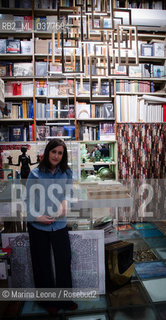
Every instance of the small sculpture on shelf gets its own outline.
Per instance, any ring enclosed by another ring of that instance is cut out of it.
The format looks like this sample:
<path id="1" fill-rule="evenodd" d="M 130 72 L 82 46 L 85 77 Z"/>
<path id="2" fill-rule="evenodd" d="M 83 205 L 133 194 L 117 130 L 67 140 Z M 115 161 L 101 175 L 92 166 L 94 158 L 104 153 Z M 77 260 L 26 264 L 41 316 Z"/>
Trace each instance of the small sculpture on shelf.
<path id="1" fill-rule="evenodd" d="M 96 158 L 95 159 L 95 161 L 98 161 L 96 162 L 100 161 L 101 157 L 101 153 L 98 146 L 95 146 L 95 147 L 92 153 L 92 157 Z"/>
<path id="2" fill-rule="evenodd" d="M 16 166 L 20 166 L 21 164 L 21 170 L 20 175 L 21 173 L 21 179 L 27 179 L 30 172 L 30 166 L 36 164 L 40 161 L 39 156 L 38 154 L 37 159 L 37 161 L 33 163 L 32 164 L 31 159 L 29 155 L 26 155 L 27 149 L 27 147 L 26 146 L 22 146 L 21 149 L 22 154 L 21 155 L 20 154 L 18 158 L 18 162 L 17 164 L 13 164 L 12 159 L 12 157 L 10 156 L 6 159 L 8 159 L 8 164 L 11 165 Z"/>

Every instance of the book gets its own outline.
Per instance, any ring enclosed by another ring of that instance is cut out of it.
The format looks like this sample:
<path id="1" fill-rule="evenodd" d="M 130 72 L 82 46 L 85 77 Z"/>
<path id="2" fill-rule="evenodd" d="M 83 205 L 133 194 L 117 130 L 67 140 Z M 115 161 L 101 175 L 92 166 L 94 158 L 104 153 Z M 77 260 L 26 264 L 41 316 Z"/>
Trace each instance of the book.
<path id="1" fill-rule="evenodd" d="M 60 118 L 74 118 L 75 116 L 74 105 L 70 105 L 67 104 L 63 105 L 62 104 L 60 111 Z"/>
<path id="2" fill-rule="evenodd" d="M 35 62 L 35 72 L 36 76 L 47 76 L 47 62 L 43 62 L 39 61 L 40 62 Z"/>
<path id="3" fill-rule="evenodd" d="M 5 64 L 4 66 L 1 62 L 0 69 L 0 77 L 3 77 L 7 75 L 7 69 Z"/>
<path id="4" fill-rule="evenodd" d="M 13 95 L 17 95 L 21 96 L 22 94 L 22 84 L 19 82 L 15 83 L 12 83 L 12 87 Z"/>
<path id="5" fill-rule="evenodd" d="M 38 80 L 40 81 L 36 81 L 36 95 L 43 96 L 43 95 L 46 96 L 47 94 L 47 81 L 43 80 Z"/>
<path id="6" fill-rule="evenodd" d="M 9 126 L 9 141 L 24 141 L 24 126 L 22 125 L 15 126 L 13 125 L 14 126 Z"/>
<path id="7" fill-rule="evenodd" d="M 44 141 L 45 140 L 47 135 L 49 136 L 50 135 L 49 128 L 50 127 L 42 125 L 40 126 L 36 126 L 36 140 L 40 141 Z"/>
<path id="8" fill-rule="evenodd" d="M 14 63 L 14 76 L 33 76 L 33 64 L 31 63 Z"/>
<path id="9" fill-rule="evenodd" d="M 148 44 L 142 43 L 141 46 L 141 55 L 144 56 L 153 56 L 153 48 L 154 48 L 153 44 Z"/>
<path id="10" fill-rule="evenodd" d="M 35 17 L 35 23 L 34 21 L 35 25 L 35 30 L 38 31 L 42 32 L 47 31 L 47 21 L 46 17 Z"/>
<path id="11" fill-rule="evenodd" d="M 166 43 L 164 42 L 155 42 L 157 43 L 153 43 L 153 48 L 154 56 L 159 57 L 164 57 L 165 55 Z"/>
<path id="12" fill-rule="evenodd" d="M 158 78 L 166 76 L 165 75 L 165 67 L 161 65 L 153 65 L 153 76 Z"/>
<path id="13" fill-rule="evenodd" d="M 32 40 L 28 41 L 30 40 L 21 40 L 21 53 L 24 54 L 33 54 L 33 42 Z"/>
<path id="14" fill-rule="evenodd" d="M 20 40 L 15 40 L 17 39 L 13 40 L 8 40 L 7 38 L 6 43 L 6 53 L 11 54 L 20 54 L 21 51 Z"/>
<path id="15" fill-rule="evenodd" d="M 14 27 L 15 31 L 24 31 L 24 16 L 14 16 Z"/>
<path id="16" fill-rule="evenodd" d="M 6 54 L 6 39 L 0 39 L 0 54 Z"/>
<path id="17" fill-rule="evenodd" d="M 113 103 L 104 103 L 103 106 L 103 117 L 108 119 L 110 118 L 114 118 L 114 107 Z"/>
<path id="18" fill-rule="evenodd" d="M 33 25 L 32 20 L 32 16 L 24 16 L 24 31 L 32 31 L 32 27 Z"/>
<path id="19" fill-rule="evenodd" d="M 76 118 L 79 119 L 89 119 L 90 117 L 90 104 L 82 103 L 78 103 L 77 101 L 76 108 Z"/>
<path id="20" fill-rule="evenodd" d="M 163 122 L 166 122 L 166 104 L 163 104 Z"/>
<path id="21" fill-rule="evenodd" d="M 5 142 L 9 141 L 9 131 L 7 127 L 0 127 L 0 142 Z"/>

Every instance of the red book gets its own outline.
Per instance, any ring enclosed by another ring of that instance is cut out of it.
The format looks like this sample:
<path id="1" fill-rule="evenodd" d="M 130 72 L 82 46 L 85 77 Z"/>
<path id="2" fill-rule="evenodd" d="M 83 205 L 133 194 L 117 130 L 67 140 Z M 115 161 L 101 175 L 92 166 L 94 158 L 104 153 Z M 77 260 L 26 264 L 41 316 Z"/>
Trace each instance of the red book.
<path id="1" fill-rule="evenodd" d="M 34 124 L 32 124 L 32 141 L 35 141 L 35 137 L 34 128 Z"/>
<path id="2" fill-rule="evenodd" d="M 24 16 L 24 31 L 27 31 L 32 30 L 32 16 Z"/>
<path id="3" fill-rule="evenodd" d="M 163 122 L 166 122 L 166 104 L 163 104 Z"/>
<path id="4" fill-rule="evenodd" d="M 13 95 L 21 95 L 22 93 L 22 89 L 21 91 L 22 87 L 21 89 L 21 83 L 13 83 L 12 85 L 13 91 Z"/>

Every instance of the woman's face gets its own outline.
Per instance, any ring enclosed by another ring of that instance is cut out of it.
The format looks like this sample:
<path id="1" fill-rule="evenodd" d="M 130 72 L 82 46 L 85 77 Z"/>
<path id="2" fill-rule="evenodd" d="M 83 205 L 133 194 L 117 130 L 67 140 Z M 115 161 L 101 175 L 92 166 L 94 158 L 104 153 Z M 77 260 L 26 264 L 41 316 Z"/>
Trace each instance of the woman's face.
<path id="1" fill-rule="evenodd" d="M 52 168 L 56 168 L 57 166 L 61 161 L 63 156 L 64 150 L 63 146 L 58 146 L 49 151 L 49 160 L 51 167 Z"/>

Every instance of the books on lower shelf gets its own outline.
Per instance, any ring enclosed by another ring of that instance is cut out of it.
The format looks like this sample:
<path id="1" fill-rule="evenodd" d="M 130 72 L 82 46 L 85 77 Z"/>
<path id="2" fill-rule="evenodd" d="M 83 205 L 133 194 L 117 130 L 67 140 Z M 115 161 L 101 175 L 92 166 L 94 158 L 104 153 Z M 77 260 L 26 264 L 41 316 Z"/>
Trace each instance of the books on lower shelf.
<path id="1" fill-rule="evenodd" d="M 117 96 L 117 102 L 116 100 L 117 108 L 117 122 L 163 122 L 164 116 L 164 109 L 162 103 L 157 102 L 155 103 L 146 101 L 142 98 L 139 99 L 137 95 L 132 96 L 123 95 L 125 96 Z"/>
<path id="2" fill-rule="evenodd" d="M 160 42 L 148 43 L 142 43 L 141 46 L 141 55 L 144 56 L 148 56 L 161 57 L 165 57 L 166 55 L 166 42 L 164 41 Z"/>
<path id="3" fill-rule="evenodd" d="M 30 55 L 33 54 L 33 43 L 32 39 L 30 40 L 18 40 L 16 39 L 14 40 L 0 39 L 0 54 L 21 54 L 26 54 Z"/>
<path id="4" fill-rule="evenodd" d="M 30 96 L 31 98 L 33 91 L 33 81 L 20 81 L 15 82 L 7 81 L 5 84 L 5 89 L 6 97 L 17 96 Z"/>
<path id="5" fill-rule="evenodd" d="M 70 104 L 68 105 L 67 103 L 60 100 L 54 101 L 53 99 L 49 99 L 49 103 L 48 104 L 40 102 L 36 99 L 36 119 L 55 119 L 64 118 L 71 119 L 75 118 L 75 111 L 74 104 Z"/>
<path id="6" fill-rule="evenodd" d="M 164 65 L 157 65 L 149 63 L 144 63 L 146 64 L 140 64 L 137 66 L 129 66 L 129 77 L 139 77 L 137 78 L 144 77 L 148 77 L 146 78 L 155 77 L 160 78 L 165 76 L 165 74 L 166 74 Z"/>
<path id="7" fill-rule="evenodd" d="M 19 125 L 10 125 L 8 128 L 8 135 L 9 139 L 8 141 L 20 142 L 23 141 L 30 141 L 34 140 L 34 133 L 32 133 L 33 129 L 32 128 L 33 125 L 29 126 Z M 0 127 L 0 133 L 1 131 L 2 127 L 1 129 Z"/>
<path id="8" fill-rule="evenodd" d="M 153 81 L 133 80 L 116 80 L 116 91 L 119 92 L 154 92 L 154 83 Z"/>
<path id="9" fill-rule="evenodd" d="M 112 102 L 108 103 L 96 103 L 89 104 L 85 102 L 77 102 L 76 107 L 76 116 L 78 120 L 81 119 L 81 120 L 93 118 L 92 119 L 102 118 L 105 119 L 114 119 L 114 105 Z"/>
<path id="10" fill-rule="evenodd" d="M 44 140 L 53 138 L 54 137 L 59 137 L 69 139 L 75 139 L 75 126 L 67 125 L 63 126 L 65 125 L 59 126 L 53 125 L 51 126 L 44 125 L 40 126 L 36 126 L 36 140 L 40 141 L 44 141 Z"/>
<path id="11" fill-rule="evenodd" d="M 114 123 L 106 122 L 101 122 L 98 124 L 94 124 L 86 122 L 83 122 L 80 128 L 79 136 L 80 140 L 87 141 L 93 141 L 98 140 L 105 141 L 103 140 L 110 141 L 115 141 L 115 125 Z"/>
<path id="12" fill-rule="evenodd" d="M 0 110 L 0 118 L 3 119 L 25 119 L 29 118 L 33 119 L 34 114 L 33 111 L 33 102 L 30 100 L 22 100 L 22 102 L 20 103 L 6 102 L 5 106 Z"/>

